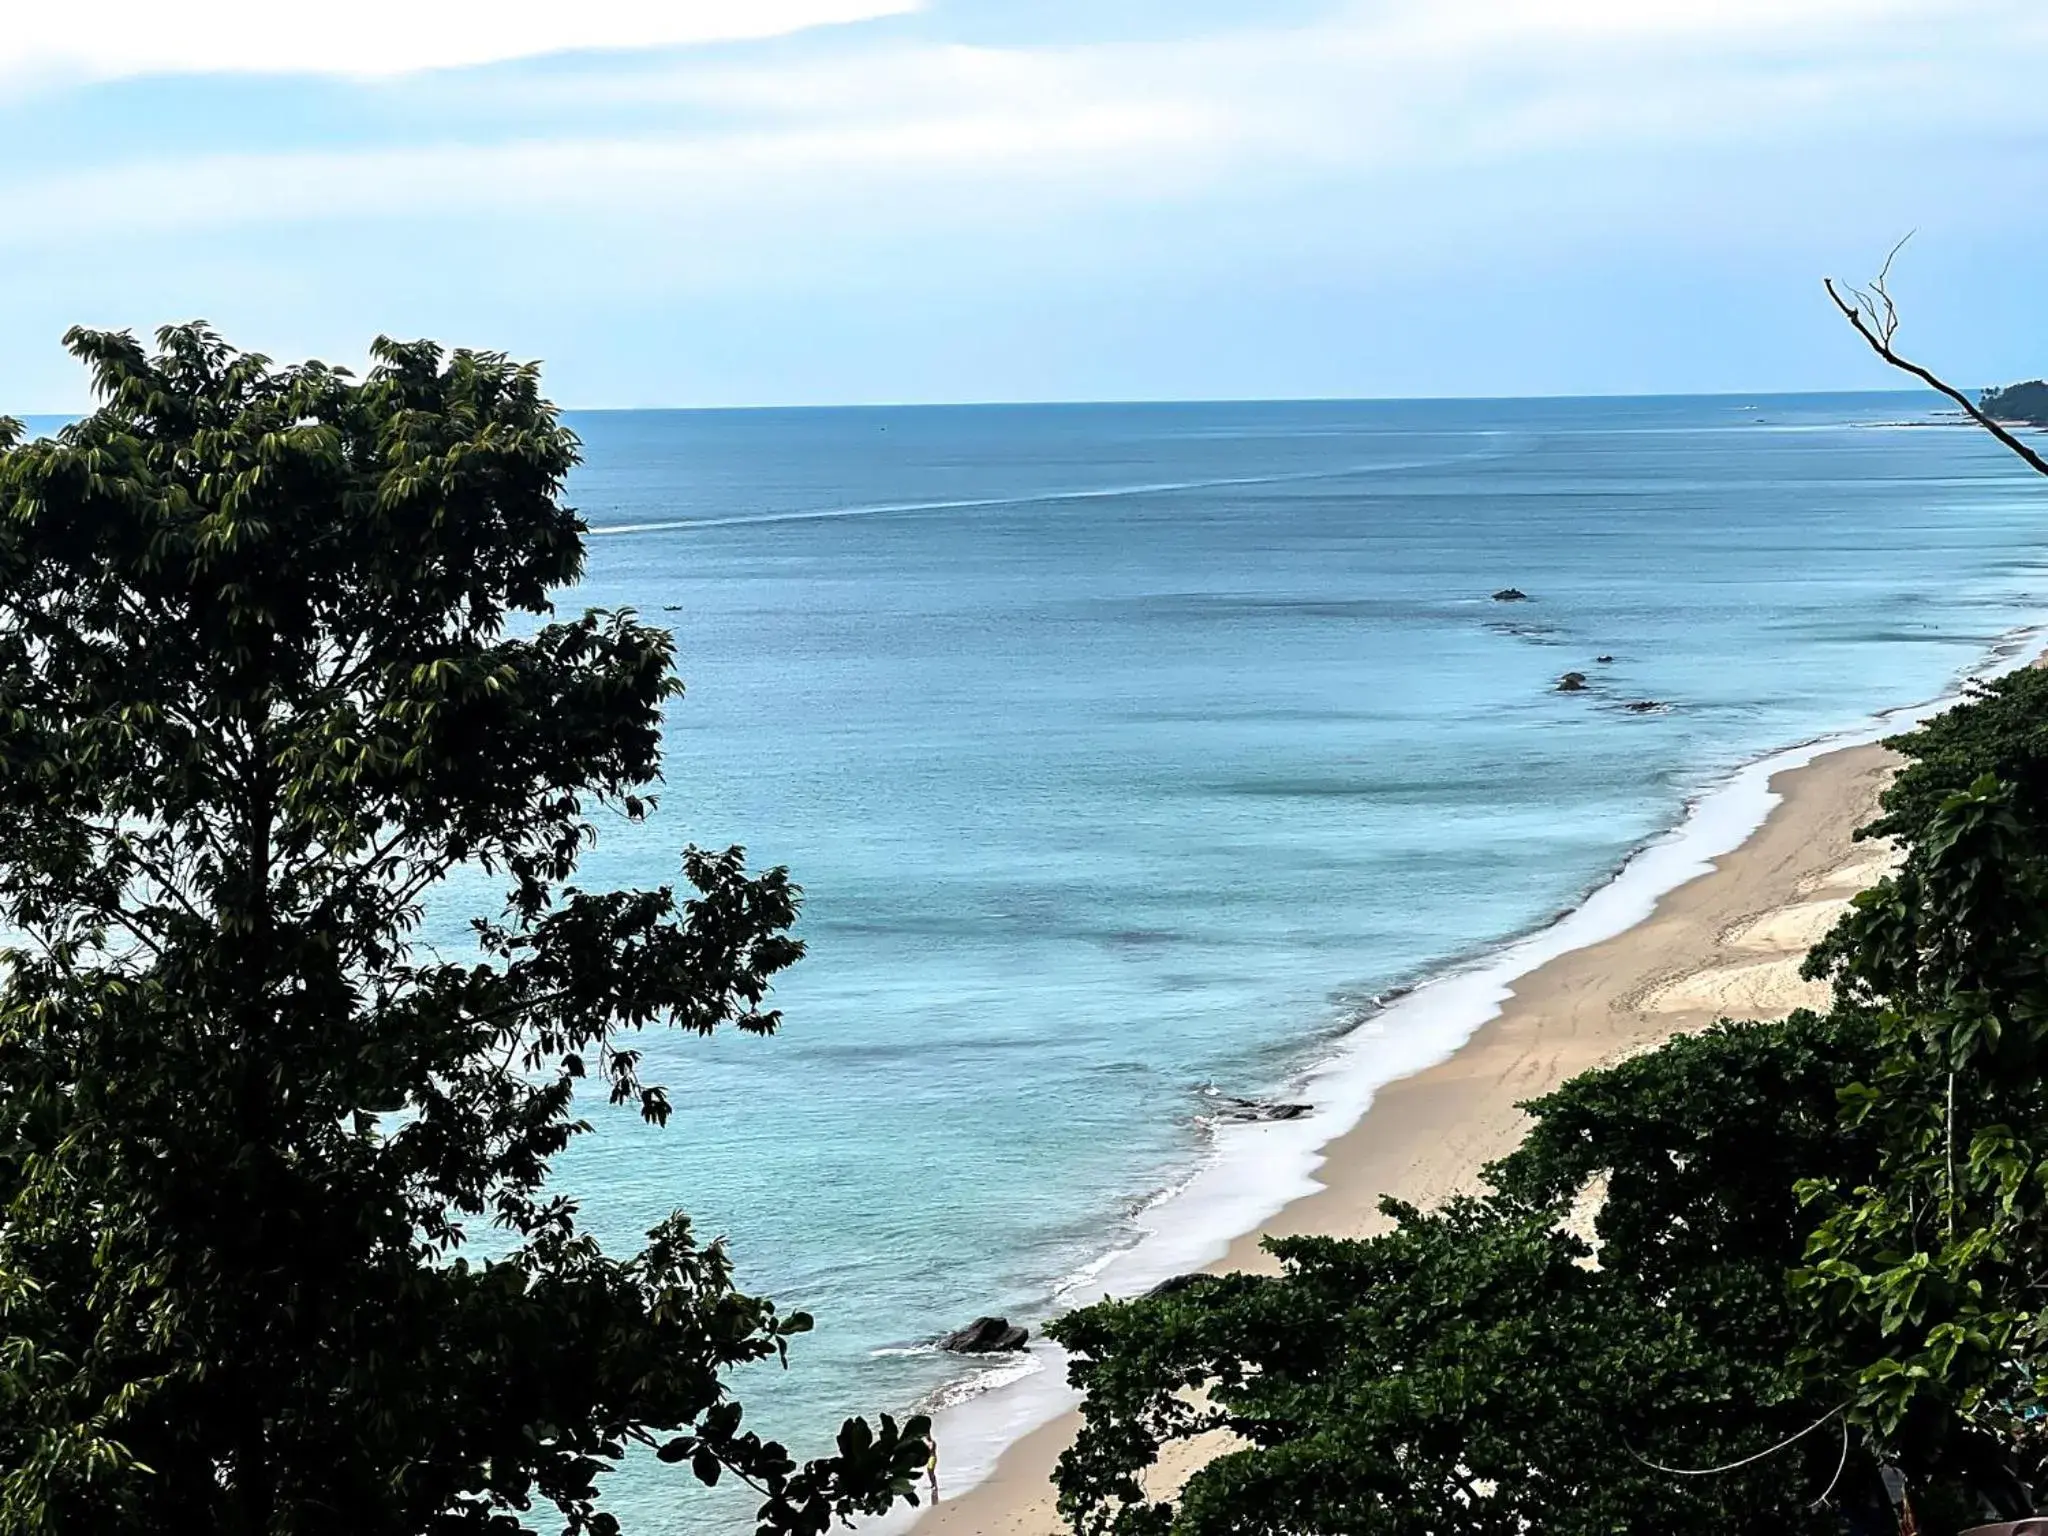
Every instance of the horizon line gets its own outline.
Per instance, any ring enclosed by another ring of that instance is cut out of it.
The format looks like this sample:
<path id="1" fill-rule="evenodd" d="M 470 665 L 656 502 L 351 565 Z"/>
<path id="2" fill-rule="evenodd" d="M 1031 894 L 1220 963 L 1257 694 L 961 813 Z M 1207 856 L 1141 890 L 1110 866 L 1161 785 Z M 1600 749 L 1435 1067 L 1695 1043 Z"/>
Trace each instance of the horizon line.
<path id="1" fill-rule="evenodd" d="M 733 403 L 702 405 L 557 405 L 562 411 L 592 414 L 965 409 L 1047 408 L 1088 408 L 1108 406 L 1283 405 L 1522 403 L 1652 400 L 1779 400 L 1844 396 L 1941 395 L 1930 387 L 1909 385 L 1890 389 L 1811 389 L 1671 391 L 1606 391 L 1548 394 L 1503 394 L 1234 396 L 1230 395 L 1168 397 L 1120 396 L 1031 399 L 1020 398 L 782 403 Z"/>
<path id="2" fill-rule="evenodd" d="M 1814 399 L 1823 395 L 1932 395 L 1945 397 L 1923 385 L 1903 385 L 1894 389 L 1606 389 L 1559 395 L 1106 395 L 1060 399 L 855 399 L 851 401 L 806 401 L 719 403 L 715 406 L 570 406 L 555 400 L 555 411 L 583 416 L 654 416 L 658 414 L 771 414 L 775 412 L 900 412 L 904 410 L 1088 410 L 1105 406 L 1509 406 L 1613 399 Z M 12 416 L 21 422 L 40 420 L 81 420 L 93 410 L 0 410 L 0 418 Z"/>
<path id="3" fill-rule="evenodd" d="M 564 414 L 753 413 L 849 411 L 1034 409 L 1119 407 L 1455 404 L 1566 403 L 1586 401 L 1679 400 L 1789 400 L 1815 397 L 1941 395 L 1927 386 L 1906 386 L 1891 388 L 1664 391 L 1607 391 L 1549 394 L 1360 395 L 1125 397 L 1030 399 L 909 400 L 836 402 L 594 405 L 554 403 Z M 13 414 L 23 421 L 54 418 L 77 419 L 91 411 L 55 410 L 0 412 L 0 417 Z"/>

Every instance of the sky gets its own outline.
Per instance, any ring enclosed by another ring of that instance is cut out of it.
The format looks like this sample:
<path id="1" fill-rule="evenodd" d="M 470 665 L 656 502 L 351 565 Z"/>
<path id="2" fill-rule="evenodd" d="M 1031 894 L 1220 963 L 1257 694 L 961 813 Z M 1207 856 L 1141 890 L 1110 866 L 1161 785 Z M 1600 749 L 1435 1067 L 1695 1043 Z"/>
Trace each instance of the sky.
<path id="1" fill-rule="evenodd" d="M 71 323 L 137 328 L 202 317 L 251 350 L 357 365 L 373 335 L 422 336 L 544 360 L 550 395 L 569 406 L 1630 393 L 1889 387 L 1820 293 L 1823 274 L 1863 279 L 1910 230 L 1895 273 L 1907 349 L 1969 387 L 2048 373 L 2048 8 L 2038 0 L 654 0 L 359 0 L 319 7 L 236 0 L 10 0 L 0 40 L 0 411 L 73 411 L 88 399 L 59 338 Z"/>

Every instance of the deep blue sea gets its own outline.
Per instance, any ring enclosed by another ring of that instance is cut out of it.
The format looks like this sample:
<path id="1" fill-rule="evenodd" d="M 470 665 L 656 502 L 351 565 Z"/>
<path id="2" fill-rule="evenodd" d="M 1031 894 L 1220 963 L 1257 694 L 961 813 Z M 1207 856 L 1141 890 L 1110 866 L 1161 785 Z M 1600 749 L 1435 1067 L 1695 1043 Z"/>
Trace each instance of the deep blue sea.
<path id="1" fill-rule="evenodd" d="M 1570 908 L 1741 763 L 1943 692 L 2043 610 L 2048 491 L 1984 439 L 1936 416 L 1932 396 L 1859 396 L 1551 401 L 1066 406 L 573 414 L 588 459 L 570 489 L 592 530 L 588 579 L 562 606 L 628 607 L 673 628 L 688 694 L 669 719 L 663 809 L 645 827 L 610 827 L 585 869 L 588 884 L 670 881 L 681 845 L 739 843 L 802 882 L 808 955 L 778 992 L 787 1027 L 778 1039 L 650 1037 L 646 1052 L 677 1108 L 665 1133 L 605 1114 L 560 1169 L 607 1243 L 623 1249 L 674 1205 L 731 1239 L 744 1283 L 817 1315 L 790 1366 L 741 1376 L 749 1418 L 802 1452 L 823 1449 L 841 1417 L 962 1396 L 973 1368 L 921 1346 L 981 1312 L 1038 1324 L 1067 1280 L 1136 1238 L 1210 1149 L 1209 1095 L 1284 1093 L 1388 992 L 1480 954 Z M 744 1507 L 629 1472 L 613 1504 L 639 1534 L 746 1528 Z M 1585 693 L 1554 691 L 1566 670 L 1589 674 Z"/>

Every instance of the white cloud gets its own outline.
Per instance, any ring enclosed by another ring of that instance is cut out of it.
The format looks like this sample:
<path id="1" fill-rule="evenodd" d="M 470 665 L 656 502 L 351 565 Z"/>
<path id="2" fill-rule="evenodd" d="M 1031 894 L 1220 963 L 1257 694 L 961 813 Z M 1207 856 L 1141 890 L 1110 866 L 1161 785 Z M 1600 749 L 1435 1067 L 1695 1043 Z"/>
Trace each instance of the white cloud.
<path id="1" fill-rule="evenodd" d="M 660 10 L 619 0 L 507 0 L 454 25 L 442 0 L 346 0 L 316 27 L 261 9 L 83 0 L 16 1 L 0 34 L 0 88 L 36 58 L 46 72 L 287 68 L 383 77 L 308 93 L 308 110 L 279 112 L 270 86 L 214 79 L 195 89 L 34 90 L 6 109 L 18 152 L 0 166 L 0 338 L 46 339 L 77 318 L 127 325 L 202 313 L 286 356 L 379 330 L 485 338 L 567 363 L 565 395 L 590 399 L 793 399 L 1635 387 L 1840 377 L 1841 341 L 1811 282 L 1819 270 L 1860 271 L 1914 225 L 1913 281 L 1995 314 L 1984 329 L 2010 356 L 2029 336 L 2028 253 L 2040 247 L 2048 126 L 2048 9 L 2038 0 L 1332 0 L 1314 17 L 1242 3 L 1236 25 L 1104 39 L 1033 22 L 1039 0 L 976 0 L 1011 7 L 1001 46 L 954 26 L 961 0 L 927 0 L 915 25 L 837 28 L 795 44 L 588 54 L 540 69 L 420 69 L 512 55 L 763 35 L 912 8 L 916 0 L 671 0 Z M 1755 360 L 1811 320 L 1820 372 L 1773 373 Z M 1685 318 L 1699 308 L 1773 315 L 1769 335 Z M 0 378 L 14 398 L 59 399 L 69 374 Z M 1687 372 L 1689 349 L 1745 351 L 1723 374 Z M 1538 351 L 1511 356 L 1525 320 Z M 2039 366 L 1980 364 L 1985 379 Z"/>
<path id="2" fill-rule="evenodd" d="M 754 214 L 861 213 L 878 189 L 909 182 L 928 190 L 943 184 L 969 202 L 993 181 L 1013 194 L 1021 183 L 1062 184 L 1123 176 L 1134 163 L 1185 152 L 1220 131 L 1197 108 L 1164 104 L 1081 103 L 1056 113 L 997 101 L 979 109 L 960 107 L 894 122 L 632 138 L 575 138 L 488 145 L 444 144 L 369 151 L 238 153 L 135 163 L 15 185 L 9 196 L 37 215 L 0 224 L 0 247 L 73 239 L 113 229 L 188 229 L 245 223 L 498 210 L 544 210 L 549 218 L 586 216 L 609 207 L 636 206 L 696 222 Z"/>
<path id="3" fill-rule="evenodd" d="M 498 213 L 641 233 L 665 225 L 692 262 L 742 272 L 809 261 L 838 272 L 853 248 L 906 251 L 931 234 L 1052 249 L 1059 229 L 1136 221 L 1163 203 L 1199 210 L 1222 250 L 1364 241 L 1384 260 L 1424 261 L 1489 215 L 1469 194 L 1513 177 L 1540 219 L 1581 227 L 1559 211 L 1666 186 L 1712 221 L 1747 216 L 1773 193 L 1829 177 L 1834 160 L 1880 160 L 1894 148 L 1969 147 L 1973 136 L 2048 133 L 2048 103 L 2037 92 L 2048 36 L 2029 0 L 1358 0 L 1304 26 L 1263 26 L 1169 40 L 989 48 L 884 32 L 790 55 L 737 50 L 620 65 L 604 58 L 536 80 L 452 73 L 405 91 L 432 110 L 407 142 L 269 152 L 253 144 L 46 171 L 28 162 L 0 179 L 15 217 L 0 224 L 0 246 L 50 248 L 119 228 L 190 231 L 398 216 L 450 222 Z M 1724 206 L 1690 187 L 1701 158 L 1720 154 L 1722 179 L 1755 177 L 1758 197 Z M 581 41 L 618 6 L 586 0 L 569 8 Z M 802 0 L 753 0 L 748 19 L 795 21 Z M 821 19 L 835 0 L 811 0 L 803 14 Z M 678 6 L 708 26 L 712 10 Z"/>
<path id="4" fill-rule="evenodd" d="M 1356 0 L 1307 25 L 1231 27 L 1176 40 L 990 48 L 899 38 L 770 62 L 743 55 L 623 72 L 595 69 L 516 84 L 480 79 L 476 89 L 572 112 L 580 105 L 684 110 L 717 123 L 859 130 L 984 110 L 1061 115 L 1112 110 L 1194 115 L 1221 129 L 1187 145 L 1191 157 L 1211 158 L 1222 139 L 1273 164 L 1416 167 L 1521 158 L 1539 151 L 1695 142 L 1740 143 L 1825 122 L 1853 131 L 1896 121 L 1958 133 L 1970 122 L 2030 123 L 2041 117 L 2036 69 L 2048 60 L 2048 23 L 2029 0 L 1477 0 Z"/>
<path id="5" fill-rule="evenodd" d="M 569 50 L 651 48 L 775 37 L 811 28 L 912 13 L 921 0 L 349 0 L 339 5 L 293 5 L 271 0 L 61 0 L 12 7 L 0 34 L 0 75 L 116 77 L 161 73 L 292 72 L 379 76 L 483 64 Z"/>

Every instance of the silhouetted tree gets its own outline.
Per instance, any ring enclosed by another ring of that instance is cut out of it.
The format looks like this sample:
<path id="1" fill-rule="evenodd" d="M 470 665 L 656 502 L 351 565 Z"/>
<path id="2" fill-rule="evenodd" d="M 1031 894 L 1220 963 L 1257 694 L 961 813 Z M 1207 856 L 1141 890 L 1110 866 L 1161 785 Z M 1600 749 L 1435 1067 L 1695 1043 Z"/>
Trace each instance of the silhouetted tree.
<path id="1" fill-rule="evenodd" d="M 602 1476 L 638 1445 L 705 1480 L 742 1476 L 760 1488 L 763 1532 L 810 1532 L 908 1496 L 930 1453 L 925 1422 L 847 1422 L 835 1453 L 803 1465 L 747 1430 L 722 1378 L 730 1366 L 780 1355 L 809 1320 L 735 1290 L 728 1256 L 673 1214 L 627 1256 L 603 1254 L 549 1180 L 551 1160 L 577 1135 L 580 1083 L 662 1125 L 671 1109 L 630 1041 L 645 1026 L 773 1032 L 770 979 L 796 959 L 796 890 L 781 870 L 749 875 L 738 849 L 682 856 L 683 886 L 598 893 L 571 884 L 600 812 L 637 820 L 651 809 L 663 705 L 678 694 L 667 635 L 619 613 L 523 624 L 583 569 L 583 525 L 559 497 L 577 449 L 528 367 L 488 354 L 379 341 L 364 379 L 316 363 L 282 369 L 189 325 L 160 332 L 153 353 L 124 333 L 72 332 L 103 404 L 49 440 L 0 429 L 0 923 L 13 937 L 0 974 L 0 1532 L 396 1536 L 520 1531 L 541 1508 L 567 1533 L 617 1530 L 598 1502 Z M 414 946 L 425 900 L 463 868 L 503 882 L 504 910 L 475 920 L 473 958 L 448 960 Z M 473 1222 L 501 1228 L 485 1259 L 469 1252 Z"/>

